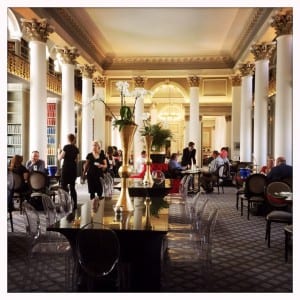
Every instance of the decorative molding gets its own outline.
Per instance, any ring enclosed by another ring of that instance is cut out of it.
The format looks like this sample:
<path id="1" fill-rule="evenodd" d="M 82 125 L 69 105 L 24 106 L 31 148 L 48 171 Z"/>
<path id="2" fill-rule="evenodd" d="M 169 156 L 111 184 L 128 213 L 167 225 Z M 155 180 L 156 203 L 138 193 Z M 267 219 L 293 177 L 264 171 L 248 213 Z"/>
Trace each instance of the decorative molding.
<path id="1" fill-rule="evenodd" d="M 273 10 L 272 8 L 256 8 L 250 18 L 248 24 L 244 26 L 244 28 L 243 32 L 240 37 L 236 42 L 235 45 L 235 49 L 231 52 L 233 53 L 232 58 L 234 60 L 238 59 L 241 55 L 249 46 L 249 45 L 259 30 L 259 29 Z"/>
<path id="2" fill-rule="evenodd" d="M 270 59 L 272 55 L 272 54 L 276 47 L 276 43 L 274 42 L 270 43 L 253 44 L 251 48 L 250 51 L 253 54 L 255 61 L 262 60 Z"/>
<path id="3" fill-rule="evenodd" d="M 95 66 L 93 65 L 95 64 L 83 64 L 85 65 L 80 65 L 79 67 L 82 74 L 83 78 L 87 78 L 91 79 L 93 78 L 93 74 L 96 70 Z"/>
<path id="4" fill-rule="evenodd" d="M 234 64 L 233 59 L 229 56 L 202 56 L 184 57 L 180 56 L 176 57 L 164 56 L 157 57 L 157 56 L 152 57 L 148 56 L 143 57 L 139 56 L 134 57 L 123 57 L 107 58 L 103 65 L 104 69 L 112 70 L 117 69 L 121 70 L 128 69 L 147 69 L 152 70 L 161 68 L 166 69 L 184 69 L 188 68 L 192 69 L 211 68 L 232 68 Z"/>
<path id="5" fill-rule="evenodd" d="M 252 76 L 254 72 L 255 66 L 255 64 L 248 62 L 249 63 L 241 64 L 240 63 L 239 70 L 240 72 L 242 77 L 251 75 Z"/>
<path id="6" fill-rule="evenodd" d="M 47 23 L 47 19 L 38 19 L 40 20 L 34 19 L 29 19 L 31 20 L 21 18 L 21 22 L 22 32 L 24 39 L 26 39 L 30 41 L 36 41 L 47 42 L 48 37 L 50 33 L 54 32 L 54 28 L 50 25 Z"/>
<path id="7" fill-rule="evenodd" d="M 197 76 L 192 76 L 188 77 L 188 83 L 190 87 L 199 87 L 200 82 L 200 78 Z"/>
<path id="8" fill-rule="evenodd" d="M 231 77 L 232 85 L 233 87 L 240 86 L 241 86 L 241 77 L 240 75 L 236 75 Z"/>
<path id="9" fill-rule="evenodd" d="M 94 85 L 97 87 L 105 88 L 106 79 L 105 77 L 97 76 L 98 77 L 94 77 L 93 80 Z"/>
<path id="10" fill-rule="evenodd" d="M 78 50 L 76 47 L 69 47 L 69 48 L 65 46 L 66 47 L 56 47 L 56 52 L 60 54 L 60 59 L 62 63 L 66 64 L 70 64 L 74 65 L 77 64 L 76 59 L 79 55 Z"/>
<path id="11" fill-rule="evenodd" d="M 288 35 L 293 34 L 293 14 L 292 10 L 287 10 L 289 11 L 281 12 L 273 17 L 273 20 L 270 25 L 273 27 L 274 27 L 276 34 L 277 37 L 281 35 Z"/>
<path id="12" fill-rule="evenodd" d="M 144 88 L 145 80 L 143 77 L 140 76 L 132 78 L 134 79 L 134 84 L 135 88 Z"/>

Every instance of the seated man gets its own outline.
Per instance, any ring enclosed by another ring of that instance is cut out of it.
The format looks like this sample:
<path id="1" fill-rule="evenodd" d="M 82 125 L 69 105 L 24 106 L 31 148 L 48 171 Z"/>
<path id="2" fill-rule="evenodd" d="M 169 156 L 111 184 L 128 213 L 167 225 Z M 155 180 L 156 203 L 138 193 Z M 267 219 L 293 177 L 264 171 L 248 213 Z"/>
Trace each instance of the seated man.
<path id="1" fill-rule="evenodd" d="M 175 153 L 172 153 L 168 164 L 168 168 L 170 175 L 171 178 L 175 178 L 182 177 L 181 171 L 186 169 L 186 167 L 182 167 L 180 163 L 177 161 L 178 157 L 179 156 Z"/>
<path id="2" fill-rule="evenodd" d="M 286 160 L 285 157 L 281 156 L 276 159 L 276 166 L 271 169 L 271 170 L 267 175 L 267 180 L 268 182 L 277 181 L 281 181 L 288 178 L 292 178 L 293 176 L 293 170 L 292 166 L 286 164 Z"/>
<path id="3" fill-rule="evenodd" d="M 213 184 L 217 179 L 217 175 L 216 173 L 219 167 L 220 166 L 224 164 L 224 162 L 219 153 L 217 150 L 214 150 L 212 154 L 213 160 L 210 162 L 208 172 L 203 173 L 201 177 L 200 178 L 202 188 L 208 193 L 214 192 L 213 191 Z"/>
<path id="4" fill-rule="evenodd" d="M 32 151 L 32 153 L 31 160 L 28 160 L 25 165 L 27 169 L 29 172 L 38 171 L 45 173 L 47 173 L 47 171 L 45 167 L 45 162 L 39 158 L 39 152 L 37 151 Z"/>

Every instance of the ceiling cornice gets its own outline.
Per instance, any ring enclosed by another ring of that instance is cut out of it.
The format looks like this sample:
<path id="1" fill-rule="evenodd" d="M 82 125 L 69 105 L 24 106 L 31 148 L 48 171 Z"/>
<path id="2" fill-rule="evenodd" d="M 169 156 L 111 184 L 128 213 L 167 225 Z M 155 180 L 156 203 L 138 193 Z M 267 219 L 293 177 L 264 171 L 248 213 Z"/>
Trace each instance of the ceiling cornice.
<path id="1" fill-rule="evenodd" d="M 235 48 L 233 51 L 233 56 L 232 58 L 235 63 L 239 60 L 244 52 L 248 50 L 252 42 L 260 28 L 266 21 L 273 10 L 273 8 L 256 8 L 250 18 L 248 23 L 244 28 L 244 30 L 240 37 L 235 46 Z"/>
<path id="2" fill-rule="evenodd" d="M 235 46 L 232 56 L 213 56 L 173 57 L 118 57 L 105 56 L 103 51 L 97 44 L 86 29 L 77 21 L 78 19 L 73 13 L 71 8 L 33 8 L 33 11 L 42 17 L 48 18 L 50 23 L 55 27 L 55 31 L 64 38 L 69 44 L 78 48 L 81 56 L 91 63 L 95 64 L 97 68 L 101 72 L 117 70 L 183 70 L 187 69 L 191 70 L 204 69 L 233 69 L 235 65 L 242 55 L 250 46 L 259 29 L 272 12 L 273 8 L 256 8 L 250 18 L 248 23 Z"/>

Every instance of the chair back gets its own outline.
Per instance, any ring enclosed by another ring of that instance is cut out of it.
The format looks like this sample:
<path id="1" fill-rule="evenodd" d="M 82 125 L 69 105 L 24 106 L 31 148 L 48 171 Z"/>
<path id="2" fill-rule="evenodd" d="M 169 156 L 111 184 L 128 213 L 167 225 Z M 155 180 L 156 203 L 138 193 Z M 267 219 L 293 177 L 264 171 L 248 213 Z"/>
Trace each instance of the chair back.
<path id="1" fill-rule="evenodd" d="M 13 172 L 13 188 L 15 192 L 16 190 L 16 192 L 21 189 L 23 183 L 23 179 L 21 175 Z"/>
<path id="2" fill-rule="evenodd" d="M 216 223 L 218 215 L 218 210 L 219 209 L 215 208 L 214 209 L 210 211 L 207 221 L 202 225 L 201 234 L 201 238 L 202 242 L 209 244 L 213 243 L 212 242 L 213 235 L 215 228 Z"/>
<path id="3" fill-rule="evenodd" d="M 57 217 L 56 207 L 52 200 L 50 196 L 46 194 L 41 194 L 43 207 L 45 214 L 46 214 L 47 226 L 49 226 L 53 224 L 58 221 L 58 215 Z"/>
<path id="4" fill-rule="evenodd" d="M 40 219 L 38 214 L 34 207 L 31 205 L 26 201 L 24 201 L 22 209 L 23 207 L 24 215 L 23 213 L 26 231 L 30 238 L 35 241 L 40 237 L 41 233 L 41 228 Z"/>
<path id="5" fill-rule="evenodd" d="M 80 265 L 85 272 L 90 276 L 97 279 L 101 278 L 108 275 L 114 270 L 118 263 L 120 254 L 120 247 L 118 238 L 115 232 L 104 225 L 100 223 L 93 222 L 88 224 L 81 228 L 77 236 L 76 245 L 76 249 Z"/>
<path id="6" fill-rule="evenodd" d="M 58 202 L 60 207 L 60 212 L 64 215 L 65 215 L 72 212 L 74 206 L 73 201 L 69 193 L 63 189 L 62 188 L 58 188 L 60 189 L 57 189 Z"/>
<path id="7" fill-rule="evenodd" d="M 179 193 L 180 193 L 183 199 L 186 199 L 188 194 L 188 189 L 191 182 L 193 178 L 194 177 L 190 174 L 186 174 L 182 179 L 180 183 L 179 189 Z"/>
<path id="8" fill-rule="evenodd" d="M 45 191 L 47 186 L 47 180 L 48 180 L 46 175 L 42 172 L 36 171 L 32 172 L 31 171 L 29 178 L 29 184 L 33 192 L 34 191 Z"/>
<path id="9" fill-rule="evenodd" d="M 262 174 L 254 173 L 256 174 L 252 174 L 248 177 L 247 178 L 245 184 L 245 193 L 246 195 L 257 196 L 264 195 L 265 191 L 266 183 L 266 176 Z"/>
<path id="10" fill-rule="evenodd" d="M 282 192 L 291 192 L 291 188 L 287 183 L 279 181 L 276 181 L 269 183 L 266 188 L 266 198 L 270 206 L 277 209 L 287 207 L 287 204 L 282 197 L 280 197 L 279 193 Z"/>

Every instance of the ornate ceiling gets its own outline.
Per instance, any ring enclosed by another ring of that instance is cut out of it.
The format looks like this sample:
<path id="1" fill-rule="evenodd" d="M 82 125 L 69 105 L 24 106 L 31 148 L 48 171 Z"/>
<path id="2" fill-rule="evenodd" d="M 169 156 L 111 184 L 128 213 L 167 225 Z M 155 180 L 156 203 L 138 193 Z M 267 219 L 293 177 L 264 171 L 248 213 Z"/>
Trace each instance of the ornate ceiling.
<path id="1" fill-rule="evenodd" d="M 250 47 L 257 42 L 271 42 L 275 37 L 274 29 L 270 27 L 271 19 L 278 9 L 270 8 L 217 8 L 203 8 L 199 7 L 187 8 L 141 8 L 105 8 L 97 7 L 89 8 L 75 7 L 37 8 L 11 8 L 15 13 L 24 18 L 47 18 L 48 22 L 54 27 L 54 32 L 49 35 L 50 42 L 58 46 L 74 46 L 78 49 L 80 54 L 79 63 L 93 63 L 100 74 L 109 77 L 135 75 L 146 75 L 154 77 L 173 77 L 187 75 L 216 76 L 228 76 L 234 73 L 239 64 L 251 60 Z"/>

